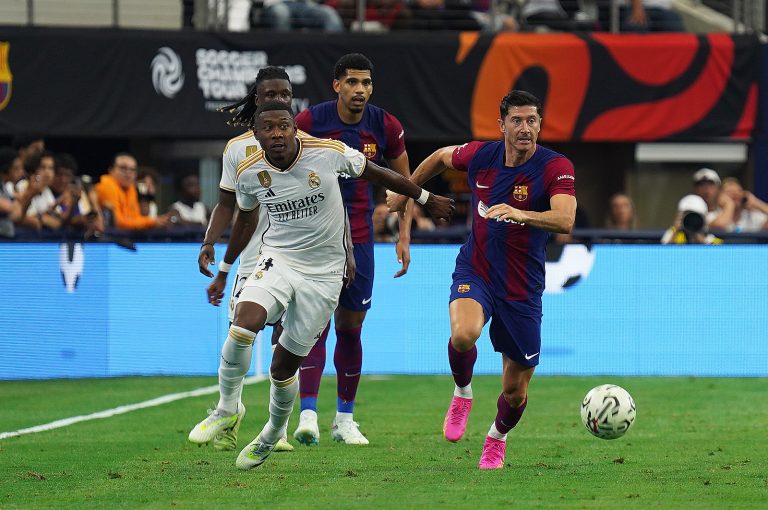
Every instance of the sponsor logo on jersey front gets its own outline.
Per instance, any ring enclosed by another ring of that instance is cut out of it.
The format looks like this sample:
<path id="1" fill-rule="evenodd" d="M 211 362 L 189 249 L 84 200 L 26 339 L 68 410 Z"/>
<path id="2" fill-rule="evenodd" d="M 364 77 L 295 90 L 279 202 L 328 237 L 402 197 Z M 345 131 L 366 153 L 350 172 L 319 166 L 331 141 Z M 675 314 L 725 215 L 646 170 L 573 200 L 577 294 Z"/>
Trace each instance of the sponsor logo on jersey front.
<path id="1" fill-rule="evenodd" d="M 257 176 L 259 180 L 259 181 L 263 187 L 267 188 L 271 187 L 272 183 L 272 181 L 271 177 L 268 172 L 268 171 L 265 170 L 258 173 Z"/>
<path id="2" fill-rule="evenodd" d="M 313 171 L 312 170 L 309 174 L 308 179 L 309 188 L 314 189 L 319 187 L 321 183 L 320 176 L 319 178 L 318 174 Z"/>
<path id="3" fill-rule="evenodd" d="M 513 192 L 513 198 L 518 201 L 525 201 L 528 197 L 528 185 L 515 185 Z"/>
<path id="4" fill-rule="evenodd" d="M 377 144 L 375 143 L 364 143 L 363 146 L 363 154 L 367 157 L 365 158 L 371 159 L 375 158 L 377 153 Z"/>

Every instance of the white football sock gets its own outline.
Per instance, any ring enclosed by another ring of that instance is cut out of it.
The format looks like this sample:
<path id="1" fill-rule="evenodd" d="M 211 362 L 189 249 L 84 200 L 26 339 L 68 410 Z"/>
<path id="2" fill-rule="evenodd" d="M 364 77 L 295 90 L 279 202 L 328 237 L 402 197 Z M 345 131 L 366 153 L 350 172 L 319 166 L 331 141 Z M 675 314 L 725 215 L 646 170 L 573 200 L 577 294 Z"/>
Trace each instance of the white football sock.
<path id="1" fill-rule="evenodd" d="M 298 393 L 299 387 L 297 374 L 284 381 L 277 381 L 270 376 L 271 387 L 270 388 L 269 420 L 263 429 L 261 435 L 263 441 L 269 444 L 274 444 L 284 435 L 288 421 L 292 412 L 294 403 Z"/>
<path id="2" fill-rule="evenodd" d="M 508 434 L 503 434 L 496 429 L 495 425 L 495 421 L 491 426 L 487 436 L 489 436 L 495 439 L 499 440 L 506 441 L 507 435 Z"/>
<path id="3" fill-rule="evenodd" d="M 454 395 L 455 396 L 469 399 L 473 398 L 471 383 L 466 386 L 462 387 L 455 386 Z"/>
<path id="4" fill-rule="evenodd" d="M 220 397 L 217 408 L 231 414 L 236 413 L 242 392 L 243 380 L 250 367 L 252 355 L 253 344 L 256 334 L 246 329 L 231 325 L 226 341 L 222 347 L 219 370 L 218 369 Z"/>

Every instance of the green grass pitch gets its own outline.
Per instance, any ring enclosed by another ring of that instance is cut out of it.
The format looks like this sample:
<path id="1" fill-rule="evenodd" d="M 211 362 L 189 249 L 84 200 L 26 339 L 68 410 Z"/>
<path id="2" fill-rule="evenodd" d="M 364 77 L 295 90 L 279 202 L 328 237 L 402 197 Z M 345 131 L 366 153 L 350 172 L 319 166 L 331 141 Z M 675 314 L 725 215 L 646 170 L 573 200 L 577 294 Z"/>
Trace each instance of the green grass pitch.
<path id="1" fill-rule="evenodd" d="M 442 420 L 453 388 L 449 377 L 366 377 L 362 379 L 355 415 L 372 444 L 367 447 L 344 446 L 332 442 L 328 429 L 335 407 L 335 379 L 325 378 L 320 395 L 321 444 L 312 448 L 296 445 L 296 452 L 273 454 L 263 466 L 247 473 L 238 471 L 233 464 L 238 452 L 219 452 L 187 443 L 187 433 L 216 399 L 215 395 L 190 398 L 164 405 L 50 431 L 0 440 L 0 508 L 194 508 L 209 509 L 394 508 L 509 508 L 768 509 L 768 402 L 765 379 L 535 377 L 530 388 L 529 405 L 520 425 L 510 433 L 505 469 L 481 473 L 477 468 L 482 442 L 493 418 L 500 377 L 475 377 L 475 402 L 465 439 L 453 445 L 441 437 Z M 215 378 L 122 378 L 118 379 L 0 382 L 0 433 L 214 384 Z M 608 382 L 619 384 L 632 394 L 637 404 L 637 421 L 625 437 L 611 441 L 594 438 L 581 425 L 578 405 L 591 387 Z M 262 382 L 244 389 L 248 414 L 240 433 L 240 447 L 251 440 L 266 420 L 267 384 Z M 291 433 L 297 422 L 296 412 L 288 425 Z"/>

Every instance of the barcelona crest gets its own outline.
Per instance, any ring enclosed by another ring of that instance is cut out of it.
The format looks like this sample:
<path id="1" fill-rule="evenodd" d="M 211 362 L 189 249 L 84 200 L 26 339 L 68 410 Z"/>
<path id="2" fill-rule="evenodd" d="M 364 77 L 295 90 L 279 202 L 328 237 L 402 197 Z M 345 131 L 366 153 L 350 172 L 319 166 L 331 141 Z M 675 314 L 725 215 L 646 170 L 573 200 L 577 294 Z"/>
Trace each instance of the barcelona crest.
<path id="1" fill-rule="evenodd" d="M 245 149 L 245 153 L 246 157 L 248 157 L 254 154 L 260 148 L 256 145 L 247 145 Z"/>
<path id="2" fill-rule="evenodd" d="M 272 181 L 271 182 L 271 177 L 268 172 L 268 171 L 265 170 L 258 173 L 257 176 L 259 180 L 259 181 L 263 187 L 267 188 L 271 187 Z"/>
<path id="3" fill-rule="evenodd" d="M 466 293 L 470 291 L 470 284 L 460 284 L 457 289 L 457 292 L 460 293 Z"/>
<path id="4" fill-rule="evenodd" d="M 518 201 L 525 201 L 528 197 L 528 185 L 515 185 L 513 192 L 513 198 Z"/>
<path id="5" fill-rule="evenodd" d="M 377 153 L 377 144 L 375 143 L 364 143 L 363 146 L 363 151 L 362 151 L 366 158 L 371 159 L 375 158 Z"/>
<path id="6" fill-rule="evenodd" d="M 12 83 L 12 76 L 9 64 L 9 58 L 10 42 L 0 42 L 0 110 L 3 110 L 9 102 L 11 97 Z"/>
<path id="7" fill-rule="evenodd" d="M 309 174 L 308 179 L 309 188 L 314 189 L 320 186 L 321 182 L 320 177 L 313 171 L 312 170 Z"/>

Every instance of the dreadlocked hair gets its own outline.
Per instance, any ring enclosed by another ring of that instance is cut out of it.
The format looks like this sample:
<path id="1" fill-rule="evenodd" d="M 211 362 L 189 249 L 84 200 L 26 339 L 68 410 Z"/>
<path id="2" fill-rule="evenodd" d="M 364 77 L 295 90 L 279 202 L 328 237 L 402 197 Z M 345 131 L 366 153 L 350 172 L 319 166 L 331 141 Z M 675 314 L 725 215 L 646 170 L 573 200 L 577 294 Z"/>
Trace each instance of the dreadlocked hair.
<path id="1" fill-rule="evenodd" d="M 233 117 L 226 123 L 233 126 L 242 126 L 251 129 L 254 127 L 254 115 L 257 109 L 255 102 L 257 95 L 257 87 L 264 81 L 274 79 L 282 79 L 290 81 L 289 77 L 284 68 L 273 66 L 269 66 L 259 70 L 255 81 L 248 92 L 246 96 L 236 103 L 219 108 L 218 112 L 226 112 L 233 113 Z"/>

